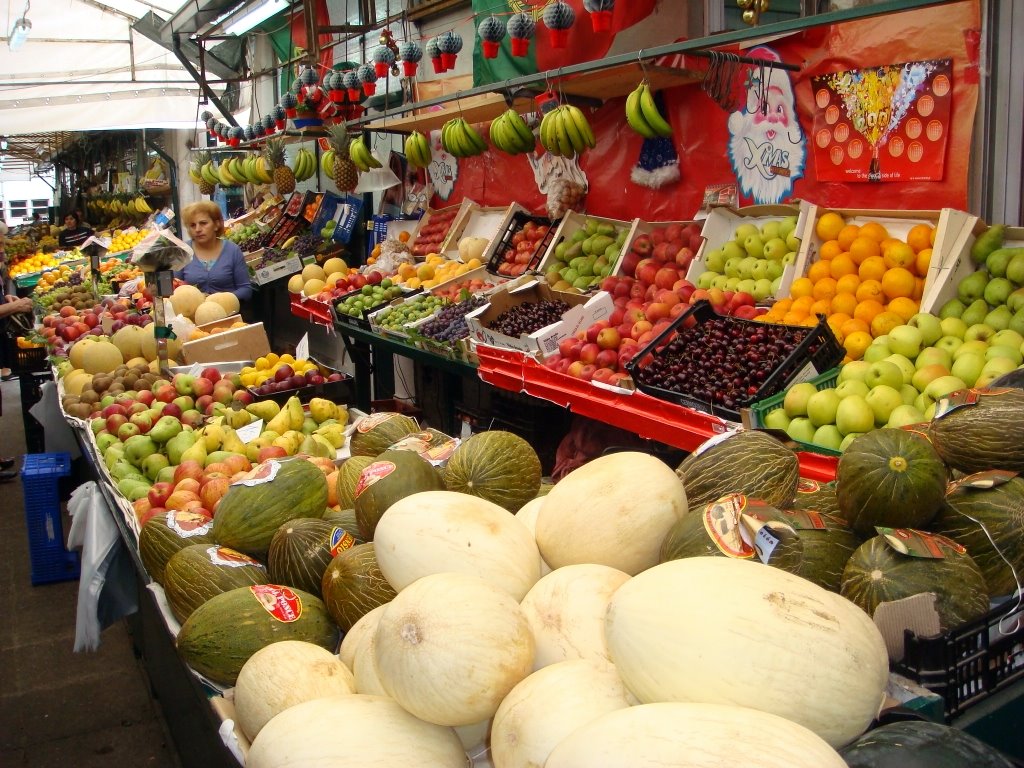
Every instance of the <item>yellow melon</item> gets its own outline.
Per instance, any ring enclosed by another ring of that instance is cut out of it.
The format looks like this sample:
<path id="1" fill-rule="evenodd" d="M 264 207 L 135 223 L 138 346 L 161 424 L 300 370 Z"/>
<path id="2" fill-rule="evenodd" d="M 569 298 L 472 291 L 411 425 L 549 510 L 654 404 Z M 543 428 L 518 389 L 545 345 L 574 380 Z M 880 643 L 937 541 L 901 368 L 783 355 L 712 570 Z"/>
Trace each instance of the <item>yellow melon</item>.
<path id="1" fill-rule="evenodd" d="M 117 367 L 123 364 L 124 359 L 118 347 L 108 341 L 104 341 L 91 344 L 86 348 L 82 357 L 83 367 L 86 373 L 93 374 L 113 372 Z"/>
<path id="2" fill-rule="evenodd" d="M 156 347 L 156 339 L 154 334 L 155 324 L 150 324 L 143 329 L 145 332 L 141 339 L 141 351 L 142 355 L 147 361 L 151 361 L 155 360 L 157 356 Z M 168 357 L 179 357 L 182 343 L 178 338 L 167 340 Z"/>
<path id="3" fill-rule="evenodd" d="M 203 303 L 205 296 L 199 289 L 191 285 L 181 285 L 175 289 L 170 299 L 171 304 L 175 314 L 180 314 L 192 318 L 196 309 Z"/>
<path id="4" fill-rule="evenodd" d="M 303 288 L 303 292 L 305 296 L 310 297 L 314 296 L 324 289 L 325 284 L 324 280 L 313 278 L 307 280 Z"/>
<path id="5" fill-rule="evenodd" d="M 224 319 L 228 314 L 224 307 L 219 303 L 207 300 L 198 306 L 195 311 L 195 324 L 202 325 Z"/>
<path id="6" fill-rule="evenodd" d="M 92 376 L 81 369 L 75 368 L 64 377 L 63 384 L 66 394 L 80 395 L 85 386 L 91 384 Z"/>
<path id="7" fill-rule="evenodd" d="M 319 266 L 314 264 L 311 264 L 304 267 L 301 273 L 302 278 L 306 282 L 312 279 L 317 279 L 321 281 L 325 281 L 327 276 L 325 270 Z"/>
<path id="8" fill-rule="evenodd" d="M 124 359 L 127 360 L 141 356 L 141 337 L 145 332 L 140 326 L 126 325 L 121 328 L 112 335 L 110 340 L 121 352 Z"/>
<path id="9" fill-rule="evenodd" d="M 130 369 L 135 369 L 139 368 L 148 369 L 149 361 L 140 355 L 130 359 L 125 362 L 125 366 Z"/>
<path id="10" fill-rule="evenodd" d="M 160 374 L 160 364 L 159 360 L 154 360 L 150 362 L 149 367 L 150 372 Z M 168 358 L 167 364 L 168 368 L 176 367 L 180 364 L 172 358 Z"/>
<path id="11" fill-rule="evenodd" d="M 222 306 L 228 316 L 238 313 L 240 308 L 239 300 L 235 294 L 230 292 L 219 292 L 210 295 L 207 299 L 207 302 L 214 302 Z"/>
<path id="12" fill-rule="evenodd" d="M 97 342 L 96 337 L 82 337 L 75 342 L 71 347 L 68 356 L 71 363 L 75 369 L 84 369 L 84 355 L 88 348 Z"/>
<path id="13" fill-rule="evenodd" d="M 323 265 L 323 270 L 327 275 L 331 275 L 335 273 L 347 273 L 348 267 L 346 263 L 343 259 L 337 257 L 333 257 L 326 260 Z"/>
<path id="14" fill-rule="evenodd" d="M 301 293 L 303 287 L 305 282 L 301 274 L 295 274 L 289 278 L 287 288 L 290 293 Z"/>

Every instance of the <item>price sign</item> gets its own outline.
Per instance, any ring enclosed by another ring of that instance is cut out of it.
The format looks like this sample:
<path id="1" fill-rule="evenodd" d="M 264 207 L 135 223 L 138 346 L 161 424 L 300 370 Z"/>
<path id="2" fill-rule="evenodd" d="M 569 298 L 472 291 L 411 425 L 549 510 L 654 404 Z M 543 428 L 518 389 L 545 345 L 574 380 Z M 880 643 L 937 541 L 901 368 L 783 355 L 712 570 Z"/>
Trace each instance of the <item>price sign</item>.
<path id="1" fill-rule="evenodd" d="M 236 430 L 237 435 L 242 442 L 246 444 L 253 440 L 261 434 L 264 423 L 262 419 L 258 419 Z"/>
<path id="2" fill-rule="evenodd" d="M 296 360 L 309 360 L 309 346 L 308 333 L 305 333 L 296 346 L 295 357 Z"/>

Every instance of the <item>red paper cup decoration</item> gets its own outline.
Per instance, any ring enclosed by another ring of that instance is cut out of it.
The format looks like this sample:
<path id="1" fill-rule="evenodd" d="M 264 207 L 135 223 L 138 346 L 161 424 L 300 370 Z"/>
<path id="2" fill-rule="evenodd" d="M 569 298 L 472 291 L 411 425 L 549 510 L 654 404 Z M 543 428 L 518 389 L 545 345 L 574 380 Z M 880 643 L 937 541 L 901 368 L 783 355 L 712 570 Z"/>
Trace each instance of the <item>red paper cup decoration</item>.
<path id="1" fill-rule="evenodd" d="M 519 13 L 511 17 L 507 24 L 507 30 L 510 37 L 511 51 L 514 57 L 524 57 L 528 55 L 530 39 L 535 35 L 535 22 L 529 13 Z"/>
<path id="2" fill-rule="evenodd" d="M 343 74 L 343 82 L 349 101 L 354 103 L 358 103 L 362 97 L 361 86 L 361 82 L 357 70 L 349 70 Z"/>
<path id="3" fill-rule="evenodd" d="M 490 59 L 496 58 L 500 47 L 500 41 L 506 36 L 506 27 L 504 21 L 495 16 L 490 16 L 482 21 L 478 28 L 478 34 L 481 39 L 481 46 L 484 57 Z"/>
<path id="4" fill-rule="evenodd" d="M 612 12 L 614 6 L 614 0 L 584 0 L 583 5 L 584 9 L 590 13 L 593 31 L 596 32 L 606 32 L 611 30 Z"/>
<path id="5" fill-rule="evenodd" d="M 560 0 L 545 8 L 542 18 L 545 25 L 549 29 L 551 46 L 556 49 L 562 49 L 567 46 L 568 38 L 568 31 L 573 25 L 575 21 L 575 13 L 569 4 Z"/>
<path id="6" fill-rule="evenodd" d="M 229 129 L 228 136 L 228 146 L 235 147 L 239 146 L 244 136 L 244 129 L 238 126 L 234 126 Z"/>
<path id="7" fill-rule="evenodd" d="M 319 79 L 316 71 L 311 67 L 306 67 L 299 73 L 298 80 L 300 87 L 298 93 L 299 100 L 309 100 L 318 90 Z"/>
<path id="8" fill-rule="evenodd" d="M 276 130 L 284 130 L 286 126 L 286 122 L 287 116 L 286 111 L 282 105 L 280 103 L 274 107 L 273 117 Z"/>
<path id="9" fill-rule="evenodd" d="M 426 48 L 426 54 L 431 61 L 434 73 L 439 74 L 445 71 L 444 65 L 441 58 L 441 52 L 439 46 L 438 38 L 435 37 L 428 41 Z"/>
<path id="10" fill-rule="evenodd" d="M 281 103 L 288 118 L 295 118 L 297 111 L 298 101 L 294 93 L 287 91 L 282 97 Z"/>
<path id="11" fill-rule="evenodd" d="M 207 128 L 208 136 L 211 138 L 216 139 L 217 136 L 216 131 L 216 119 L 212 115 L 204 121 Z"/>
<path id="12" fill-rule="evenodd" d="M 333 103 L 338 104 L 345 100 L 345 95 L 341 72 L 333 71 L 324 76 L 324 86 L 327 90 L 329 98 Z"/>
<path id="13" fill-rule="evenodd" d="M 457 55 L 462 49 L 463 43 L 461 36 L 452 31 L 448 31 L 437 37 L 438 46 L 443 67 L 445 71 L 452 69 L 455 66 Z"/>
<path id="14" fill-rule="evenodd" d="M 363 92 L 368 96 L 374 95 L 375 91 L 375 84 L 377 77 L 373 66 L 364 63 L 357 71 L 358 77 L 362 85 Z"/>
<path id="15" fill-rule="evenodd" d="M 414 41 L 404 41 L 399 47 L 399 57 L 402 62 L 403 74 L 408 77 L 415 76 L 419 62 L 423 56 L 423 51 L 420 45 Z"/>
<path id="16" fill-rule="evenodd" d="M 276 128 L 275 117 L 271 114 L 263 116 L 262 125 L 264 130 L 263 135 L 266 136 L 270 136 L 275 132 Z"/>
<path id="17" fill-rule="evenodd" d="M 378 78 L 387 76 L 391 66 L 395 61 L 395 54 L 393 50 L 386 45 L 379 45 L 373 52 L 373 58 L 375 73 Z"/>

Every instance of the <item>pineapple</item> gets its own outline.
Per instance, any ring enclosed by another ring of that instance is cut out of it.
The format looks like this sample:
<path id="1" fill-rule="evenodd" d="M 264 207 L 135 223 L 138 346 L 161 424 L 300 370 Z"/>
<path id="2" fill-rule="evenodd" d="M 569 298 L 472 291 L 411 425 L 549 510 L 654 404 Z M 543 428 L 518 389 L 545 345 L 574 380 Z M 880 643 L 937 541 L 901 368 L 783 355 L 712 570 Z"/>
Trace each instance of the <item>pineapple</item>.
<path id="1" fill-rule="evenodd" d="M 199 192 L 204 195 L 212 195 L 214 191 L 214 185 L 209 182 L 202 174 L 202 167 L 207 163 L 211 161 L 211 154 L 207 151 L 201 151 L 196 154 L 192 164 L 194 173 L 200 180 L 198 183 Z"/>
<path id="2" fill-rule="evenodd" d="M 286 195 L 294 191 L 295 187 L 295 180 L 294 171 L 286 164 L 284 139 L 268 139 L 266 143 L 265 157 L 268 163 L 273 169 L 273 180 L 279 194 Z"/>
<path id="3" fill-rule="evenodd" d="M 342 123 L 333 125 L 328 127 L 329 136 L 328 140 L 331 146 L 335 151 L 335 157 L 332 177 L 338 190 L 344 192 L 351 192 L 356 188 L 358 181 L 358 171 L 349 154 L 349 138 L 346 126 Z"/>

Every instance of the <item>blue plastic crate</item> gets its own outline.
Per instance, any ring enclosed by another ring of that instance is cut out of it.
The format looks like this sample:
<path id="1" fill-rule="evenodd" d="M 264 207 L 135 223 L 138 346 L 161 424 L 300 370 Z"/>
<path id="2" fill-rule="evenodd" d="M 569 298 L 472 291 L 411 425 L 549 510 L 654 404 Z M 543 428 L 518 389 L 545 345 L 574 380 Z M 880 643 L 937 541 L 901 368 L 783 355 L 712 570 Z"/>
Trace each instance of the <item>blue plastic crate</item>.
<path id="1" fill-rule="evenodd" d="M 80 573 L 79 554 L 65 550 L 61 518 L 59 479 L 70 474 L 70 455 L 66 453 L 26 454 L 21 471 L 21 477 L 30 551 L 31 583 L 35 585 L 77 579 Z"/>

